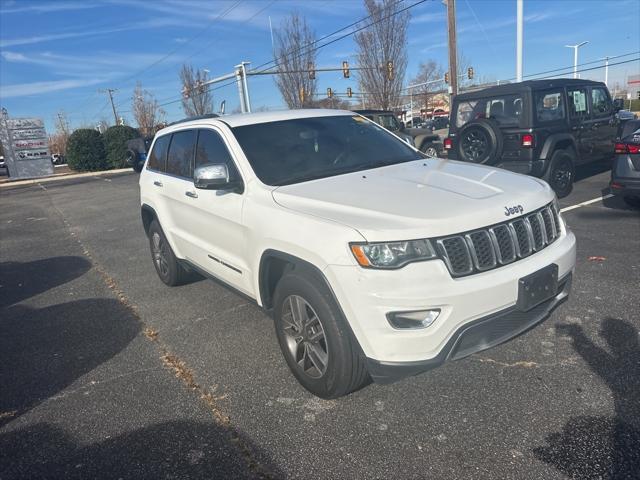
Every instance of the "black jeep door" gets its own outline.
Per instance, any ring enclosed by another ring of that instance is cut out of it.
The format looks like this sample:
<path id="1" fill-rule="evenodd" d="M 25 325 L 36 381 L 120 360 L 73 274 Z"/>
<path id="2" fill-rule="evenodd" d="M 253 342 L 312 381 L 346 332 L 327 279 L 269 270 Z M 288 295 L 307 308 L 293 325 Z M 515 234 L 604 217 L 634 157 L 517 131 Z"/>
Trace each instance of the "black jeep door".
<path id="1" fill-rule="evenodd" d="M 576 144 L 578 147 L 578 164 L 586 163 L 595 160 L 599 159 L 601 155 L 597 147 L 596 137 L 597 139 L 596 123 L 591 116 L 589 107 L 588 92 L 585 87 L 571 87 L 567 89 L 567 100 L 569 111 L 569 118 L 571 131 L 575 138 Z"/>
<path id="2" fill-rule="evenodd" d="M 614 153 L 614 140 L 616 135 L 617 123 L 613 110 L 613 106 L 607 89 L 603 86 L 601 87 L 595 86 L 590 89 L 591 110 L 594 121 L 594 127 L 596 134 L 596 145 L 600 158 L 611 158 Z"/>

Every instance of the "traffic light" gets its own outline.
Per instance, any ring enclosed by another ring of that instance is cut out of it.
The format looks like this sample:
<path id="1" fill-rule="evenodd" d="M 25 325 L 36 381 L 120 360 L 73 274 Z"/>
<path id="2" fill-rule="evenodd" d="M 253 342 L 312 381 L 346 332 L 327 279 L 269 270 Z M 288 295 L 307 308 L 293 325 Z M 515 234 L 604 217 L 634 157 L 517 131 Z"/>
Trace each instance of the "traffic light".
<path id="1" fill-rule="evenodd" d="M 342 67 L 343 73 L 344 78 L 349 78 L 350 74 L 349 67 L 349 65 L 347 61 L 343 61 L 342 63 Z"/>
<path id="2" fill-rule="evenodd" d="M 474 75 L 474 72 L 473 67 L 468 67 L 467 73 L 468 77 L 468 79 L 473 79 Z"/>
<path id="3" fill-rule="evenodd" d="M 309 62 L 308 67 L 308 71 L 309 79 L 314 80 L 316 77 L 315 67 L 313 63 L 314 62 Z"/>
<path id="4" fill-rule="evenodd" d="M 449 84 L 449 73 L 447 72 L 445 72 L 444 79 L 445 83 Z"/>
<path id="5" fill-rule="evenodd" d="M 387 76 L 389 80 L 393 80 L 394 76 L 394 68 L 393 63 L 392 61 L 388 61 L 386 65 L 387 71 Z"/>
<path id="6" fill-rule="evenodd" d="M 351 98 L 352 96 L 352 91 L 351 87 L 348 87 L 347 90 L 347 97 Z"/>
<path id="7" fill-rule="evenodd" d="M 332 90 L 329 86 L 329 88 L 327 88 L 327 96 L 328 98 L 332 98 L 333 94 Z"/>

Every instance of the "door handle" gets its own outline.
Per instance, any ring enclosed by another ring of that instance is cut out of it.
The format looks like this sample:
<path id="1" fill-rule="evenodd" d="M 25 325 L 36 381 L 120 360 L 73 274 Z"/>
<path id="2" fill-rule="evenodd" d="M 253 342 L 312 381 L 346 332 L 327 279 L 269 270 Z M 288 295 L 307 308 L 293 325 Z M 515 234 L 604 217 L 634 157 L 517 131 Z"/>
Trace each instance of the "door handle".
<path id="1" fill-rule="evenodd" d="M 162 182 L 156 180 L 156 181 L 153 182 L 154 185 L 158 187 L 162 187 L 163 186 Z"/>
<path id="2" fill-rule="evenodd" d="M 187 191 L 186 190 L 185 195 L 191 198 L 198 198 L 198 196 L 196 192 L 192 191 Z"/>

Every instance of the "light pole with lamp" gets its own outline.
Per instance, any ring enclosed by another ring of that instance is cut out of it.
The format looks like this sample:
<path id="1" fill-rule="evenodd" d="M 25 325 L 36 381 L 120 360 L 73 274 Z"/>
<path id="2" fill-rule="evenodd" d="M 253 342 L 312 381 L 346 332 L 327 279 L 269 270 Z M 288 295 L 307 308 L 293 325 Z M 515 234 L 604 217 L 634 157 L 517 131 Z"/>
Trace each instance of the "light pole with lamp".
<path id="1" fill-rule="evenodd" d="M 577 68 L 578 60 L 578 49 L 582 46 L 590 42 L 586 41 L 585 41 L 575 45 L 565 45 L 566 48 L 573 48 L 574 50 L 574 66 L 573 77 L 574 79 L 578 78 Z"/>

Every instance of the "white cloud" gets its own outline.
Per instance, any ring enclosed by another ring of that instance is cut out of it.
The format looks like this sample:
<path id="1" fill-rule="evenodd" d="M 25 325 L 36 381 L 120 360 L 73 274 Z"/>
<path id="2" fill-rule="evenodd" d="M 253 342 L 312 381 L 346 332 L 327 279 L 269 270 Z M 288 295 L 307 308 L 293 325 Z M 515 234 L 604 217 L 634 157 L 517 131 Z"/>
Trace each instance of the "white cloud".
<path id="1" fill-rule="evenodd" d="M 0 89 L 0 97 L 4 98 L 19 97 L 33 95 L 38 95 L 52 92 L 89 86 L 101 83 L 107 80 L 106 78 L 98 78 L 86 79 L 81 78 L 77 79 L 72 79 L 26 83 L 7 85 L 3 85 Z"/>
<path id="2" fill-rule="evenodd" d="M 29 12 L 34 13 L 47 13 L 60 11 L 77 10 L 95 8 L 105 6 L 97 2 L 90 2 L 86 1 L 82 2 L 75 2 L 71 1 L 67 2 L 63 1 L 55 1 L 57 2 L 41 3 L 35 3 L 29 4 L 14 2 L 9 3 L 5 2 L 1 8 L 0 6 L 0 13 L 4 14 Z"/>

